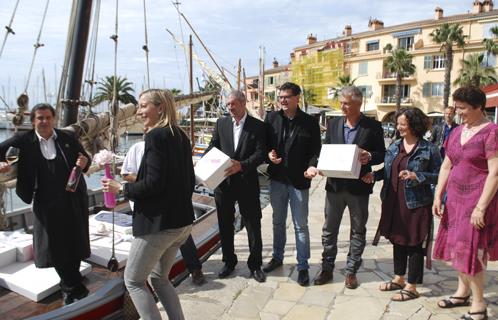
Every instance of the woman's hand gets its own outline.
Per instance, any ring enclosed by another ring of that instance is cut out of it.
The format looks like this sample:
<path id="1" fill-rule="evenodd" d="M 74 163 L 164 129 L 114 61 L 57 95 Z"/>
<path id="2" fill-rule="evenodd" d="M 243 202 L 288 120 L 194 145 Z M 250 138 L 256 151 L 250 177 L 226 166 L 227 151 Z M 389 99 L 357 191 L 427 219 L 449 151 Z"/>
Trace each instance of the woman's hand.
<path id="1" fill-rule="evenodd" d="M 485 214 L 485 210 L 481 209 L 480 207 L 476 206 L 473 211 L 470 218 L 470 222 L 474 227 L 475 228 L 479 230 L 483 228 L 484 228 L 485 224 L 484 220 Z"/>
<path id="2" fill-rule="evenodd" d="M 78 166 L 82 169 L 84 169 L 86 166 L 88 162 L 88 158 L 81 153 L 78 153 L 78 157 L 76 162 L 76 166 Z"/>
<path id="3" fill-rule="evenodd" d="M 105 192 L 109 192 L 113 194 L 118 194 L 121 187 L 121 183 L 117 181 L 110 179 L 106 178 L 102 178 L 101 181 L 104 193 Z"/>
<path id="4" fill-rule="evenodd" d="M 361 180 L 365 183 L 369 184 L 374 183 L 374 173 L 372 172 L 370 172 L 366 174 L 362 177 L 361 176 Z"/>
<path id="5" fill-rule="evenodd" d="M 6 162 L 0 162 L 0 173 L 6 173 L 10 171 L 12 169 L 10 165 Z"/>
<path id="6" fill-rule="evenodd" d="M 416 180 L 417 178 L 415 173 L 411 171 L 407 170 L 401 170 L 399 174 L 399 178 L 402 180 Z"/>
<path id="7" fill-rule="evenodd" d="M 440 198 L 436 196 L 434 199 L 432 209 L 432 214 L 438 218 L 442 218 L 443 214 L 444 211 L 442 206 L 442 202 Z"/>

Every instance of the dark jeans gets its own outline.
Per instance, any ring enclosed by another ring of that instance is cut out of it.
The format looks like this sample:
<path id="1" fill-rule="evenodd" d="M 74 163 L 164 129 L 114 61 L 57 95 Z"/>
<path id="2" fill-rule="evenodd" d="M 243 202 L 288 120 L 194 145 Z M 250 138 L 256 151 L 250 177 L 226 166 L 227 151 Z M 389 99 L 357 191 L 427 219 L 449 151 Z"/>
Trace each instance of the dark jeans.
<path id="1" fill-rule="evenodd" d="M 393 251 L 394 271 L 395 275 L 404 276 L 406 273 L 407 265 L 408 267 L 408 277 L 407 282 L 413 284 L 419 284 L 423 283 L 424 254 L 424 249 L 422 248 L 422 244 L 415 246 L 404 246 L 396 244 L 393 244 Z"/>
<path id="2" fill-rule="evenodd" d="M 235 210 L 235 204 L 236 200 L 233 192 L 226 193 L 215 193 L 218 221 L 220 233 L 222 252 L 222 261 L 228 265 L 235 266 L 238 261 L 234 249 L 234 232 Z M 240 213 L 242 217 L 242 222 L 247 231 L 249 248 L 250 253 L 247 263 L 248 267 L 252 271 L 259 269 L 262 264 L 262 250 L 261 227 L 261 211 L 258 198 L 252 202 L 247 199 L 242 199 L 238 199 Z"/>
<path id="3" fill-rule="evenodd" d="M 333 192 L 327 191 L 325 207 L 325 221 L 322 231 L 322 243 L 323 247 L 322 258 L 322 269 L 326 271 L 331 271 L 334 269 L 337 252 L 337 240 L 341 222 L 345 208 L 348 207 L 350 215 L 350 222 L 351 226 L 349 252 L 347 257 L 346 274 L 356 274 L 362 263 L 362 255 L 366 242 L 366 225 L 368 218 L 368 211 L 369 195 L 354 195 L 347 191 Z"/>
<path id="4" fill-rule="evenodd" d="M 197 254 L 197 249 L 195 245 L 194 241 L 191 235 L 190 234 L 184 244 L 180 246 L 180 248 L 181 254 L 186 265 L 190 273 L 194 272 L 193 271 L 202 269 L 202 266 Z"/>

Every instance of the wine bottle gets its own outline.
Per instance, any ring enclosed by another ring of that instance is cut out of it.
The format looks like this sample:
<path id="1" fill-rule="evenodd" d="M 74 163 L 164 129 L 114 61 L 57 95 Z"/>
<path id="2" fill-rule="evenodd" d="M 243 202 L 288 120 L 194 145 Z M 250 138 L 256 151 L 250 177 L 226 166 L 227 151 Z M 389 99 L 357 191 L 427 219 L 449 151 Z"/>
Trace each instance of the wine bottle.
<path id="1" fill-rule="evenodd" d="M 74 166 L 69 177 L 68 181 L 66 185 L 66 191 L 73 192 L 75 192 L 79 183 L 81 177 L 82 171 L 82 169 L 78 166 Z"/>

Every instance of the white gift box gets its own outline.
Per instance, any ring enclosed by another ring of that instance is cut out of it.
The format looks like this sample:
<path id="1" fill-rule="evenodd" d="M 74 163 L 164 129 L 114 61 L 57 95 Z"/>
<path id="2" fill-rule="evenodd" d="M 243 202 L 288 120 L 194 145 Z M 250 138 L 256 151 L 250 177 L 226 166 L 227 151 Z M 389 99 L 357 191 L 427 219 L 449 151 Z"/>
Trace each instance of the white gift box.
<path id="1" fill-rule="evenodd" d="M 23 231 L 18 230 L 13 232 L 9 231 L 4 231 L 0 232 L 0 242 L 10 245 L 16 248 L 16 262 L 25 262 L 33 259 L 33 237 L 31 234 L 27 234 Z"/>
<path id="2" fill-rule="evenodd" d="M 15 262 L 7 266 L 0 268 L 0 286 L 8 289 L 26 297 L 31 300 L 37 302 L 56 292 L 60 289 L 59 285 L 60 279 L 54 268 L 36 268 L 34 261 L 30 261 L 26 262 Z M 81 261 L 80 268 L 80 273 L 84 276 L 91 272 L 91 265 Z"/>
<path id="3" fill-rule="evenodd" d="M 214 147 L 198 161 L 195 167 L 195 174 L 199 184 L 201 183 L 213 190 L 225 179 L 225 170 L 231 166 L 231 161 L 229 157 L 221 151 L 215 147 Z"/>
<path id="4" fill-rule="evenodd" d="M 86 259 L 86 260 L 102 266 L 106 267 L 112 254 L 112 235 L 105 236 L 101 237 L 91 235 L 90 239 L 91 255 L 90 257 Z M 129 251 L 131 247 L 131 240 L 134 238 L 130 235 L 121 235 L 115 232 L 115 237 L 114 241 L 115 245 L 115 257 L 118 262 L 118 269 L 125 267 L 129 255 Z"/>
<path id="5" fill-rule="evenodd" d="M 2 242 L 0 242 L 0 268 L 9 265 L 16 262 L 16 248 L 13 246 L 9 244 Z"/>
<path id="6" fill-rule="evenodd" d="M 113 228 L 112 221 L 112 212 L 103 210 L 96 214 L 89 217 L 89 224 L 90 232 L 102 234 L 107 235 L 111 233 Z M 114 231 L 123 234 L 127 235 L 131 235 L 133 231 L 132 228 L 132 215 L 127 214 L 115 211 L 114 214 Z"/>
<path id="7" fill-rule="evenodd" d="M 360 174 L 361 164 L 359 160 L 359 148 L 353 144 L 324 144 L 322 147 L 317 168 L 327 177 L 351 179 L 358 179 Z"/>

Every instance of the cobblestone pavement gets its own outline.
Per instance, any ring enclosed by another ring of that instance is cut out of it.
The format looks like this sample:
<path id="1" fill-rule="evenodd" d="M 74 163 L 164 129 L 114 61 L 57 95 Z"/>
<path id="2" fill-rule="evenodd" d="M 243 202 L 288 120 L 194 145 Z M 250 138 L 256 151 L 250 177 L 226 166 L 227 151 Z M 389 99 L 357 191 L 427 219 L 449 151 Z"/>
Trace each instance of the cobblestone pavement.
<path id="1" fill-rule="evenodd" d="M 398 319 L 431 320 L 457 319 L 469 310 L 467 306 L 453 309 L 440 309 L 435 305 L 438 300 L 453 293 L 456 287 L 456 273 L 442 262 L 434 261 L 432 270 L 425 270 L 424 284 L 418 288 L 421 294 L 420 298 L 405 302 L 392 302 L 390 298 L 393 292 L 382 292 L 378 290 L 379 282 L 390 280 L 393 275 L 392 245 L 384 238 L 377 247 L 371 245 L 380 217 L 379 182 L 370 199 L 370 215 L 368 223 L 367 244 L 363 257 L 364 263 L 358 274 L 360 284 L 359 288 L 352 290 L 345 288 L 343 271 L 349 244 L 349 214 L 345 212 L 339 235 L 339 250 L 333 281 L 327 285 L 302 287 L 296 283 L 297 273 L 295 266 L 295 245 L 293 224 L 288 216 L 287 241 L 284 266 L 270 273 L 265 283 L 259 283 L 249 277 L 250 273 L 245 262 L 248 252 L 247 236 L 244 230 L 235 236 L 235 246 L 239 262 L 233 275 L 226 279 L 218 279 L 217 272 L 222 266 L 220 248 L 203 266 L 208 282 L 200 287 L 194 286 L 188 278 L 177 288 L 186 319 L 212 320 L 237 319 L 263 319 L 267 320 L 288 319 L 310 320 L 321 319 L 356 319 L 367 320 L 372 319 L 394 320 Z M 310 210 L 309 221 L 311 241 L 310 277 L 311 282 L 320 269 L 321 251 L 321 233 L 325 192 L 325 178 L 314 179 L 310 193 Z M 487 284 L 485 288 L 489 319 L 498 319 L 498 262 L 491 262 L 488 267 Z M 264 263 L 270 259 L 272 250 L 272 214 L 271 205 L 263 210 L 262 229 Z"/>

